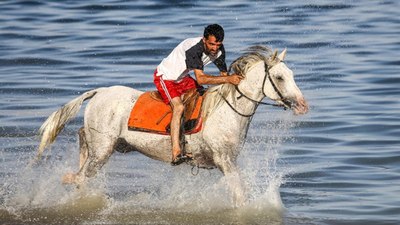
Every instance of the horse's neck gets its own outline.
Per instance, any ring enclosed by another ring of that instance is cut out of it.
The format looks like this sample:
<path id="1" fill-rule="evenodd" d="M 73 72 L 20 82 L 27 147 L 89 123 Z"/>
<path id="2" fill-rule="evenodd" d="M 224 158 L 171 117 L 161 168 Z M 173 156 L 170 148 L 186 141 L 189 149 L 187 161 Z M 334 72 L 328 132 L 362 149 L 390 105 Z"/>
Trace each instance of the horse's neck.
<path id="1" fill-rule="evenodd" d="M 255 111 L 257 108 L 257 104 L 244 97 L 235 89 L 229 96 L 225 96 L 221 99 L 222 103 L 211 115 L 213 121 L 218 121 L 218 126 L 224 129 L 236 129 L 241 132 L 248 124 L 252 115 L 254 115 Z"/>
<path id="2" fill-rule="evenodd" d="M 244 131 L 245 132 L 251 118 L 254 114 L 260 101 L 264 98 L 263 91 L 263 79 L 265 75 L 264 63 L 256 63 L 246 74 L 246 78 L 242 80 L 237 89 L 229 84 L 223 84 L 222 86 L 216 87 L 211 90 L 211 95 L 205 97 L 212 99 L 207 99 L 210 104 L 205 106 L 204 108 L 206 112 L 211 112 L 210 114 L 206 113 L 205 115 L 206 121 L 210 121 L 209 125 L 218 130 L 228 129 L 232 129 L 236 130 L 240 133 Z M 215 126 L 210 124 L 215 123 Z"/>
<path id="3" fill-rule="evenodd" d="M 253 100 L 257 101 L 261 101 L 265 96 L 264 97 L 263 90 L 264 80 L 266 77 L 264 63 L 261 61 L 257 63 L 246 73 L 246 79 L 242 80 L 242 81 L 238 86 L 238 88 L 242 94 Z"/>
<path id="4" fill-rule="evenodd" d="M 252 98 L 253 96 L 250 97 L 246 95 L 247 94 L 242 91 L 235 91 L 233 100 L 234 102 L 232 106 L 233 106 L 235 110 L 232 109 L 235 113 L 239 115 L 240 117 L 249 118 L 254 114 L 257 108 L 258 104 Z M 259 98 L 258 97 L 254 97 L 256 101 L 260 101 L 258 100 Z"/>

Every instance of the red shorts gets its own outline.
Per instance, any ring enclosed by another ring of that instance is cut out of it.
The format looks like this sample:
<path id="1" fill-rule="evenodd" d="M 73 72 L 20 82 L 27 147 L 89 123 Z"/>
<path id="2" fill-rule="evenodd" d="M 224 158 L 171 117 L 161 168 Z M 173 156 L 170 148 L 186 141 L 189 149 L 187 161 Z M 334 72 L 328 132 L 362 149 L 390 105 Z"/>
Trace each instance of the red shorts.
<path id="1" fill-rule="evenodd" d="M 189 75 L 185 77 L 180 81 L 179 82 L 168 80 L 164 80 L 163 81 L 162 76 L 157 76 L 157 69 L 154 73 L 154 82 L 165 103 L 168 104 L 173 98 L 182 96 L 184 93 L 191 89 L 199 87 L 196 81 L 191 77 Z"/>

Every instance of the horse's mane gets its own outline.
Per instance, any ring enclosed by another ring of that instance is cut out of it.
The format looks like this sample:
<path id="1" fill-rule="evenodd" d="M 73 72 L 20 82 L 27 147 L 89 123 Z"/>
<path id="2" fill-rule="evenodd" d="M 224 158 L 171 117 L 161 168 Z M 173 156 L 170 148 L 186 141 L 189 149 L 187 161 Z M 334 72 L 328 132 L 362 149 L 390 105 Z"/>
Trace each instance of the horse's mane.
<path id="1" fill-rule="evenodd" d="M 233 61 L 229 68 L 229 72 L 233 71 L 234 73 L 239 74 L 246 77 L 246 74 L 252 66 L 261 61 L 267 62 L 270 57 L 273 51 L 268 47 L 258 45 L 256 46 L 252 46 L 246 49 L 243 55 Z M 207 90 L 206 95 L 202 109 L 203 120 L 205 121 L 213 112 L 217 108 L 220 106 L 223 101 L 223 98 L 228 99 L 231 101 L 235 101 L 235 98 L 233 96 L 235 90 L 235 86 L 227 83 L 211 87 Z"/>

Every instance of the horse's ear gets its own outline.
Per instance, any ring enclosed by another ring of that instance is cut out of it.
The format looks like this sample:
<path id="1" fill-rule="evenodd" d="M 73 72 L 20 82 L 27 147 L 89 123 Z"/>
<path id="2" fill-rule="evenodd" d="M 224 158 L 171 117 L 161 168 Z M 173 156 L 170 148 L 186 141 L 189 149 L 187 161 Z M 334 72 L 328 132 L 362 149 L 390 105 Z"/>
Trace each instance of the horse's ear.
<path id="1" fill-rule="evenodd" d="M 276 60 L 277 58 L 277 50 L 275 50 L 272 54 L 267 60 L 266 62 L 268 66 L 272 66 L 276 65 L 278 61 Z"/>
<path id="2" fill-rule="evenodd" d="M 279 55 L 278 57 L 280 61 L 284 61 L 284 59 L 286 55 L 287 49 L 285 48 Z"/>
<path id="3" fill-rule="evenodd" d="M 277 55 L 277 50 L 275 50 L 271 57 L 271 61 L 274 61 L 276 59 Z"/>

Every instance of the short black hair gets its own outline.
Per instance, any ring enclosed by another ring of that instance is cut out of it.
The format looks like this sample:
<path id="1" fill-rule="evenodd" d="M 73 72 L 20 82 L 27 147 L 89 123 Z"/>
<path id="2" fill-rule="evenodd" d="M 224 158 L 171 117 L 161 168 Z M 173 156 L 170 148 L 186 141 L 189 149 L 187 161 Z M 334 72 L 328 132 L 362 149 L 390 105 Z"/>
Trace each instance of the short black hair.
<path id="1" fill-rule="evenodd" d="M 203 37 L 208 38 L 210 34 L 211 35 L 215 36 L 217 42 L 222 42 L 224 38 L 224 31 L 222 27 L 220 25 L 216 24 L 212 24 L 205 27 L 204 32 L 204 33 Z"/>

